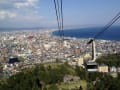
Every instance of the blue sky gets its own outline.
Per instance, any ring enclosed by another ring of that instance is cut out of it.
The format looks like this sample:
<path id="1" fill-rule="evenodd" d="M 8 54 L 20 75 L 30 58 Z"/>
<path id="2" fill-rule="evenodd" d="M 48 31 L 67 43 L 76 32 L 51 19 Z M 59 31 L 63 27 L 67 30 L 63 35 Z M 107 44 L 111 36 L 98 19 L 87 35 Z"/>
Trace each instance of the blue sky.
<path id="1" fill-rule="evenodd" d="M 46 27 L 57 26 L 56 18 L 55 13 L 53 0 L 0 0 L 0 28 L 14 28 L 29 27 L 27 28 L 34 27 Z M 64 26 L 99 26 L 104 25 L 110 21 L 119 11 L 120 13 L 120 0 L 63 0 L 63 6 L 64 22 Z M 115 25 L 120 25 L 120 20 L 116 22 Z"/>

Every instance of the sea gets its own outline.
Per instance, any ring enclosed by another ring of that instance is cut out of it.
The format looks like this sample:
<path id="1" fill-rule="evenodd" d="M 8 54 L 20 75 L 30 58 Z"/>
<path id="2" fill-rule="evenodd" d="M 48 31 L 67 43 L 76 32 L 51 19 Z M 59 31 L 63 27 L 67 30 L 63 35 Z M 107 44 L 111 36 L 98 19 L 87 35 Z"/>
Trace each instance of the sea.
<path id="1" fill-rule="evenodd" d="M 94 38 L 94 36 L 98 34 L 98 33 L 102 31 L 100 30 L 103 30 L 103 27 L 86 27 L 88 28 L 83 28 L 71 29 L 67 29 L 63 30 L 64 36 L 65 37 L 80 38 Z M 96 37 L 96 39 L 109 40 L 111 40 L 120 41 L 120 26 L 113 26 L 115 27 L 111 27 L 108 29 L 103 33 Z M 60 31 L 58 30 L 56 30 L 51 33 L 56 36 L 60 36 Z"/>

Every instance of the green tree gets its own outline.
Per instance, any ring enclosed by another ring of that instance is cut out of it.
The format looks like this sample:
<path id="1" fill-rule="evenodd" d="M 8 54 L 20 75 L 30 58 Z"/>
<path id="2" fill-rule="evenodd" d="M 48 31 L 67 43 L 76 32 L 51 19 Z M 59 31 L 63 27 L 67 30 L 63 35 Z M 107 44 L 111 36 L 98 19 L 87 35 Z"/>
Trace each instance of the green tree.
<path id="1" fill-rule="evenodd" d="M 60 89 L 56 86 L 58 85 L 53 85 L 55 84 L 51 85 L 50 86 L 48 89 L 49 90 L 58 90 Z"/>
<path id="2" fill-rule="evenodd" d="M 77 74 L 80 78 L 80 79 L 84 80 L 85 79 L 86 81 L 87 77 L 87 73 L 85 69 L 81 67 L 77 66 L 76 66 L 75 70 Z"/>

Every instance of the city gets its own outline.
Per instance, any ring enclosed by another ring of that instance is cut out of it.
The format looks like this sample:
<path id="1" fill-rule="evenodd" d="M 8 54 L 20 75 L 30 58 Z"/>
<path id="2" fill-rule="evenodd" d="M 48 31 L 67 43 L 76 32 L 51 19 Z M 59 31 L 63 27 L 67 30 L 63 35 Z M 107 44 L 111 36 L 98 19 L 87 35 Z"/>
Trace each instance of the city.
<path id="1" fill-rule="evenodd" d="M 120 0 L 0 0 L 0 90 L 120 90 Z"/>
<path id="2" fill-rule="evenodd" d="M 72 66 L 77 66 L 75 65 L 82 66 L 84 69 L 85 67 L 84 63 L 85 61 L 86 60 L 91 60 L 92 58 L 92 46 L 90 45 L 87 46 L 86 43 L 90 40 L 88 39 L 81 39 L 75 38 L 65 37 L 64 41 L 61 42 L 61 38 L 56 36 L 53 36 L 52 33 L 55 30 L 45 30 L 47 29 L 43 30 L 20 31 L 4 32 L 0 33 L 0 60 L 1 70 L 0 75 L 7 78 L 10 76 L 15 74 L 21 71 L 22 69 L 27 68 L 33 67 L 37 64 L 52 62 L 60 61 L 61 62 L 66 62 L 66 61 Z M 120 52 L 120 41 L 101 40 L 96 40 L 96 57 L 109 54 L 118 53 Z M 107 71 L 104 72 L 108 72 L 108 69 Z"/>

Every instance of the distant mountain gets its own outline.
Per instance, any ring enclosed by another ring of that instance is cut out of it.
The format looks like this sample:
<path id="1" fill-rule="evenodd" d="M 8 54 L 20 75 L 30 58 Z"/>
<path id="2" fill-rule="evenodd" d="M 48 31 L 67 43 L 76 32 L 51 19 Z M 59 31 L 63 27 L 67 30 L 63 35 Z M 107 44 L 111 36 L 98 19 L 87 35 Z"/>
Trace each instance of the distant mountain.
<path id="1" fill-rule="evenodd" d="M 6 30 L 27 30 L 40 29 L 44 29 L 46 27 L 33 27 L 27 28 L 29 27 L 21 28 L 10 28 L 12 27 L 8 28 L 9 27 L 5 28 L 0 28 L 0 31 L 3 30 L 1 31 Z"/>

